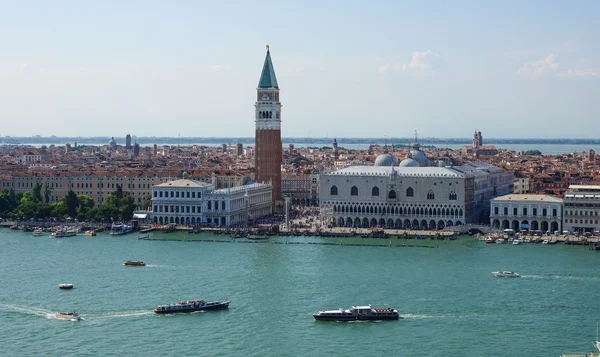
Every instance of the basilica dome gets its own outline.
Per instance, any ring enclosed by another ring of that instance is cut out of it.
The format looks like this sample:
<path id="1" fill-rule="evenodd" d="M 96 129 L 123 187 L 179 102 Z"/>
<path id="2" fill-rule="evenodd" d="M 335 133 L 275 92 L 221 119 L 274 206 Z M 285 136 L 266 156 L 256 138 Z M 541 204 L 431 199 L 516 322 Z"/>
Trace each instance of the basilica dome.
<path id="1" fill-rule="evenodd" d="M 111 148 L 113 148 L 117 146 L 117 144 L 115 140 L 114 141 L 114 137 L 112 137 L 108 144 Z"/>
<path id="2" fill-rule="evenodd" d="M 418 167 L 421 165 L 417 161 L 409 157 L 406 158 L 400 162 L 399 167 Z"/>
<path id="3" fill-rule="evenodd" d="M 377 157 L 375 161 L 374 166 L 395 166 L 398 164 L 398 160 L 394 155 L 387 153 L 385 153 L 378 156 Z"/>
<path id="4" fill-rule="evenodd" d="M 427 167 L 431 166 L 431 161 L 430 161 L 422 150 L 420 150 L 420 145 L 416 139 L 415 141 L 412 145 L 410 151 L 410 157 L 417 162 L 419 166 L 423 167 Z"/>

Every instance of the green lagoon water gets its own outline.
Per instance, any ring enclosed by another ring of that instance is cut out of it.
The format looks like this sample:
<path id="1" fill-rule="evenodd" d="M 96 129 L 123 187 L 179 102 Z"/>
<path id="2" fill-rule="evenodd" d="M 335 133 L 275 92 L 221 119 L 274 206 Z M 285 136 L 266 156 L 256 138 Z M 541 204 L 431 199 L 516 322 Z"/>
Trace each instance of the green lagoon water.
<path id="1" fill-rule="evenodd" d="M 138 240 L 136 235 L 113 237 L 106 235 L 53 239 L 5 229 L 0 231 L 0 356 L 415 356 L 558 356 L 565 352 L 590 352 L 600 314 L 598 307 L 600 299 L 599 253 L 580 247 L 556 245 L 487 245 L 467 237 L 450 242 L 393 239 L 391 244 L 439 244 L 438 248 L 398 247 L 367 247 L 332 245 L 257 243 L 253 244 Z M 321 309 L 346 308 L 356 304 L 388 305 L 398 309 L 405 318 L 399 321 L 344 323 L 314 321 L 312 314 Z M 232 300 L 230 310 L 158 316 L 151 311 L 156 305 L 191 299 Z M 77 311 L 84 319 L 78 322 L 56 320 L 52 316 L 55 311 Z M 154 237 L 209 239 L 229 239 L 205 233 L 199 235 L 159 234 Z M 494 278 L 490 272 L 499 269 L 519 271 L 521 279 Z M 288 240 L 303 243 L 324 241 L 339 243 L 340 239 L 295 237 Z M 124 260 L 144 260 L 147 267 L 123 267 Z M 74 283 L 74 290 L 58 290 L 58 283 Z M 356 238 L 344 242 L 364 243 L 366 239 Z M 378 244 L 390 244 L 388 240 L 369 241 Z"/>

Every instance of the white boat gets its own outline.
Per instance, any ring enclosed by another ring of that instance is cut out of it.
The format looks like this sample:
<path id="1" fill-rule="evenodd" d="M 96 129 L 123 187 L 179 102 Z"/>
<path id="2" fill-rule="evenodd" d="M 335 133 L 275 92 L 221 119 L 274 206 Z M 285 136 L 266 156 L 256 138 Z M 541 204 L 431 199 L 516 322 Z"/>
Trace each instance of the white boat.
<path id="1" fill-rule="evenodd" d="M 75 236 L 77 235 L 78 231 L 74 229 L 68 230 L 67 230 L 60 229 L 55 232 L 54 232 L 49 236 L 52 238 L 61 238 Z"/>
<path id="2" fill-rule="evenodd" d="M 44 231 L 40 228 L 38 228 L 33 231 L 33 236 L 41 236 L 43 232 Z"/>
<path id="3" fill-rule="evenodd" d="M 505 239 L 504 238 L 500 238 L 496 240 L 495 243 L 497 244 L 501 244 L 505 243 Z"/>
<path id="4" fill-rule="evenodd" d="M 78 321 L 81 319 L 80 315 L 75 312 L 56 312 L 55 317 L 56 315 L 56 318 L 61 320 Z"/>
<path id="5" fill-rule="evenodd" d="M 501 271 L 499 270 L 495 272 L 492 272 L 492 275 L 496 277 L 520 277 L 520 275 L 518 273 L 510 271 Z"/>
<path id="6" fill-rule="evenodd" d="M 550 242 L 546 239 L 542 241 L 542 244 L 547 244 Z"/>
<path id="7" fill-rule="evenodd" d="M 110 235 L 124 235 L 132 232 L 132 227 L 129 225 L 121 224 L 117 224 L 113 223 L 111 227 Z"/>
<path id="8" fill-rule="evenodd" d="M 514 245 L 518 245 L 522 243 L 523 241 L 520 239 L 517 239 L 513 240 L 512 244 Z"/>
<path id="9" fill-rule="evenodd" d="M 59 284 L 59 288 L 62 289 L 71 289 L 73 288 L 73 284 L 67 283 L 62 283 L 64 284 Z"/>

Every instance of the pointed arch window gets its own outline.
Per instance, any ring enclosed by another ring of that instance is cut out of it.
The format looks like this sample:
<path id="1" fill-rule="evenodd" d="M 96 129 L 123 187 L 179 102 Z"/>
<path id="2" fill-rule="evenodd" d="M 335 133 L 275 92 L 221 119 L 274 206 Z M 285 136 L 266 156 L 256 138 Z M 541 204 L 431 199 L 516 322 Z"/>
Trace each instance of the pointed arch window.
<path id="1" fill-rule="evenodd" d="M 391 190 L 388 195 L 388 198 L 391 199 L 396 199 L 397 197 L 396 192 L 393 190 Z"/>
<path id="2" fill-rule="evenodd" d="M 351 191 L 351 196 L 358 196 L 358 188 L 356 186 L 352 186 Z"/>
<path id="3" fill-rule="evenodd" d="M 379 188 L 376 186 L 372 188 L 372 196 L 379 196 Z"/>
<path id="4" fill-rule="evenodd" d="M 453 192 L 450 192 L 449 196 L 449 200 L 457 200 L 457 196 L 456 192 L 452 191 Z"/>
<path id="5" fill-rule="evenodd" d="M 429 191 L 427 194 L 427 199 L 429 200 L 433 200 L 435 199 L 435 195 L 433 191 Z"/>
<path id="6" fill-rule="evenodd" d="M 336 187 L 335 185 L 331 187 L 330 191 L 330 195 L 338 195 L 338 190 L 337 185 Z"/>
<path id="7" fill-rule="evenodd" d="M 407 188 L 406 193 L 406 197 L 414 197 L 414 191 L 412 187 L 408 187 L 410 188 Z"/>

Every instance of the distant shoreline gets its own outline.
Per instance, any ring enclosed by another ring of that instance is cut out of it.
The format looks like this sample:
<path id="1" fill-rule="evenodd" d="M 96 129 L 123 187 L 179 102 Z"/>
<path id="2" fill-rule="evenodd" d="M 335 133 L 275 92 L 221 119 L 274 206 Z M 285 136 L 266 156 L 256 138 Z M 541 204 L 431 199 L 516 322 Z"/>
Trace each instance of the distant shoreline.
<path id="1" fill-rule="evenodd" d="M 141 137 L 132 136 L 131 143 L 165 145 L 165 143 L 172 144 L 196 145 L 222 143 L 233 145 L 237 143 L 248 144 L 254 144 L 254 137 Z M 102 145 L 107 144 L 111 137 L 59 137 L 55 136 L 47 137 L 36 136 L 32 137 L 18 137 L 6 136 L 0 138 L 0 144 L 15 145 L 63 145 L 67 143 L 72 144 L 76 142 L 89 145 Z M 589 139 L 567 138 L 558 139 L 522 138 L 484 138 L 484 145 L 509 144 L 539 144 L 562 145 L 600 145 L 600 139 Z M 382 138 L 350 138 L 338 137 L 336 139 L 339 145 L 348 144 L 383 145 L 386 141 L 390 144 L 398 145 L 414 142 L 414 137 Z M 334 138 L 282 137 L 283 144 L 292 143 L 314 144 L 320 146 L 332 144 Z M 472 143 L 472 138 L 430 138 L 424 137 L 418 139 L 421 144 L 461 144 L 468 145 Z M 125 145 L 125 137 L 115 137 L 118 145 Z"/>

